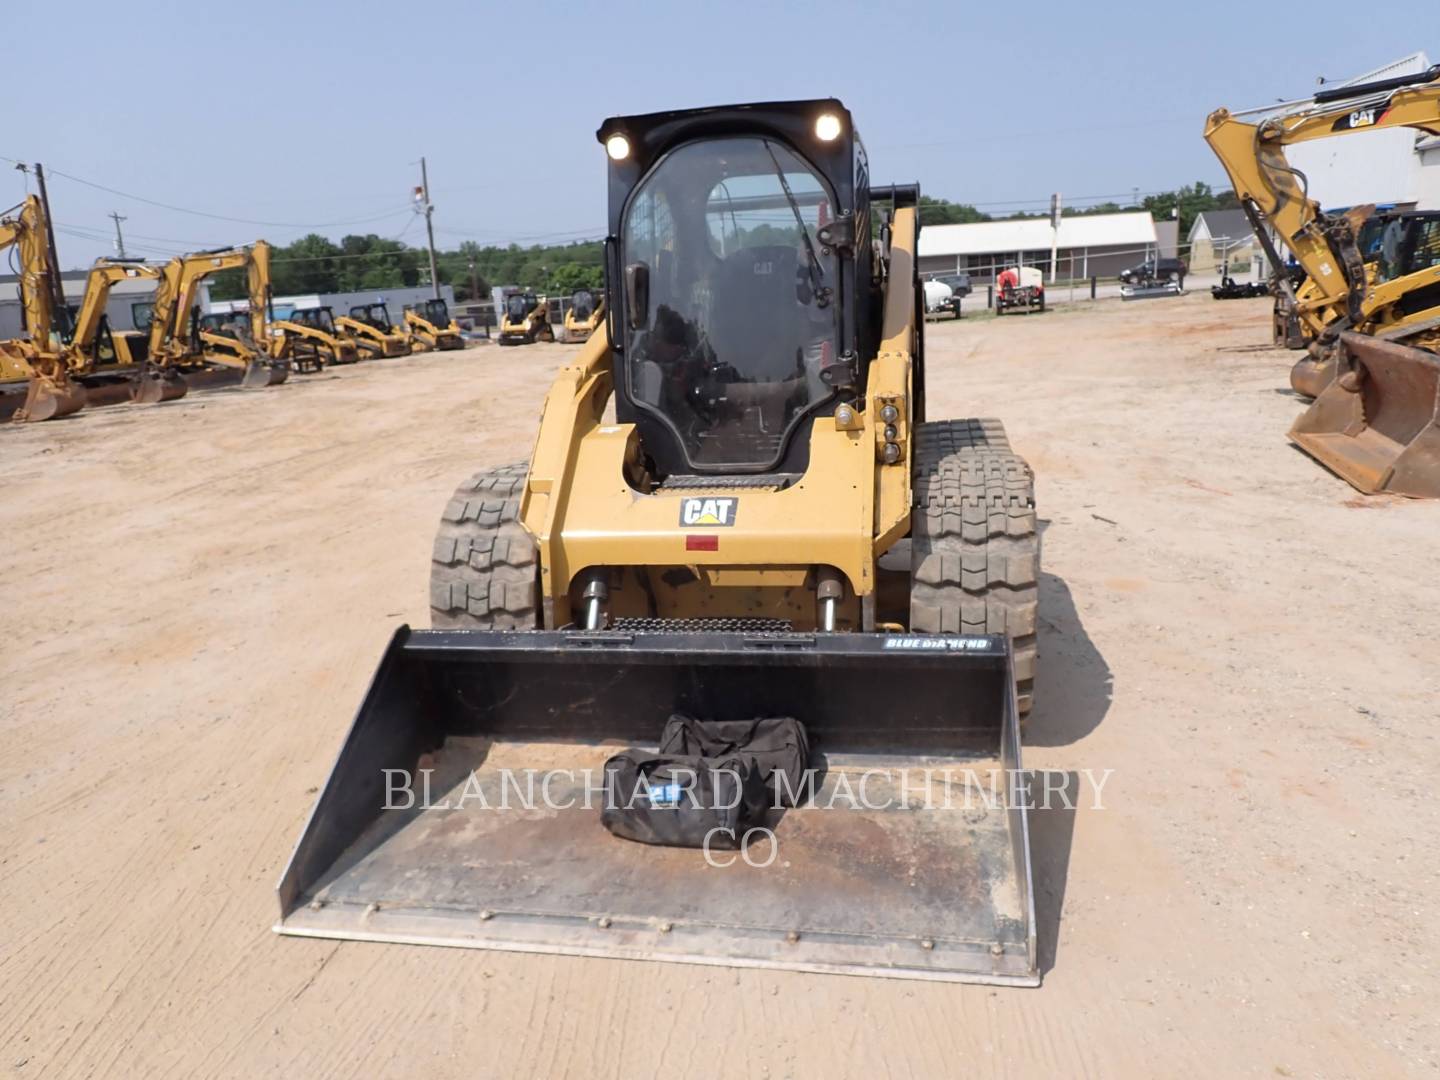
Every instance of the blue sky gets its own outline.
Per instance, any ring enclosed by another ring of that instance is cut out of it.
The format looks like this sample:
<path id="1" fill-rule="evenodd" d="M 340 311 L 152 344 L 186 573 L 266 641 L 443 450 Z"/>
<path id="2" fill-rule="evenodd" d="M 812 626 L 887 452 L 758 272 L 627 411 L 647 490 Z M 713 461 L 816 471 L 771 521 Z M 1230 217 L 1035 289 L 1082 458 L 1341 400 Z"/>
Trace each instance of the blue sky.
<path id="1" fill-rule="evenodd" d="M 77 267 L 112 251 L 110 211 L 123 213 L 129 253 L 159 257 L 207 246 L 372 231 L 419 244 L 424 230 L 408 207 L 421 153 L 429 160 L 438 243 L 538 242 L 598 235 L 604 225 L 604 158 L 593 132 L 606 115 L 737 101 L 838 96 L 856 116 L 878 182 L 919 180 L 925 192 L 989 209 L 1040 208 L 1057 189 L 1071 201 L 1164 189 L 1199 179 L 1219 184 L 1223 174 L 1199 136 L 1206 112 L 1217 106 L 1245 107 L 1308 93 L 1319 75 L 1340 79 L 1421 48 L 1440 62 L 1440 4 L 1432 0 L 1376 0 L 1363 6 L 1325 0 L 1290 5 L 1049 3 L 813 3 L 487 4 L 449 0 L 305 0 L 224 4 L 73 0 L 10 5 L 6 65 L 10 92 L 0 149 L 0 202 L 17 203 L 26 190 L 13 159 L 46 164 L 62 263 Z"/>

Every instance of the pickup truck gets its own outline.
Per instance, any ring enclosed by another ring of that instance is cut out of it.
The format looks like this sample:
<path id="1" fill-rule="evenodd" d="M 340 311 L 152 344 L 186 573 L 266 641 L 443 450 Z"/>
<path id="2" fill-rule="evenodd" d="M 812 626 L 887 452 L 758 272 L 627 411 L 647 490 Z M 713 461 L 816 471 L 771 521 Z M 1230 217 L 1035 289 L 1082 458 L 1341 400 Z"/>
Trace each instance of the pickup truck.
<path id="1" fill-rule="evenodd" d="M 1122 271 L 1118 279 L 1125 284 L 1140 286 L 1160 285 L 1173 282 L 1179 290 L 1183 291 L 1185 277 L 1188 272 L 1188 267 L 1184 260 L 1177 258 L 1152 258 Z"/>

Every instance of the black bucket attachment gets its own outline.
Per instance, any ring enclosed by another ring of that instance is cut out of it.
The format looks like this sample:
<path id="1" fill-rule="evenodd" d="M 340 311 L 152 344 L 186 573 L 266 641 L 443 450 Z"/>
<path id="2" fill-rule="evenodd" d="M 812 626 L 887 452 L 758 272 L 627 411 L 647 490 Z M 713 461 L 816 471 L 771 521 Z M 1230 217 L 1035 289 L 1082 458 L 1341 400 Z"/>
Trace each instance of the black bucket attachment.
<path id="1" fill-rule="evenodd" d="M 1386 492 L 1418 498 L 1440 498 L 1440 357 L 1430 351 L 1349 332 L 1342 334 L 1336 376 L 1291 428 L 1289 437 L 1314 458 L 1364 494 Z"/>
<path id="2" fill-rule="evenodd" d="M 1026 813 L 1009 642 L 1003 637 L 927 637 L 868 634 L 417 631 L 401 628 L 384 657 L 279 885 L 281 934 L 1018 985 L 1039 983 Z M 674 711 L 715 720 L 787 715 L 806 724 L 819 769 L 811 797 L 772 815 L 773 835 L 755 834 L 745 852 L 654 847 L 617 839 L 601 827 L 605 759 L 625 746 L 652 746 Z"/>

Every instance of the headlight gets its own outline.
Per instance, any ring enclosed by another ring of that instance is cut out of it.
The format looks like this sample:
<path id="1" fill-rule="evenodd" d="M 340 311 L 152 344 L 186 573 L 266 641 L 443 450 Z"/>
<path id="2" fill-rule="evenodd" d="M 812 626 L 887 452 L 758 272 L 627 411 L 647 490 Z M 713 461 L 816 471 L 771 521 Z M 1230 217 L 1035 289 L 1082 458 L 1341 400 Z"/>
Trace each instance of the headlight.
<path id="1" fill-rule="evenodd" d="M 841 133 L 842 125 L 838 116 L 830 113 L 823 113 L 817 119 L 815 125 L 815 133 L 818 139 L 824 142 L 834 141 Z"/>
<path id="2" fill-rule="evenodd" d="M 605 144 L 608 156 L 613 160 L 619 161 L 627 158 L 630 153 L 630 144 L 628 138 L 622 134 L 617 133 L 608 137 Z"/>

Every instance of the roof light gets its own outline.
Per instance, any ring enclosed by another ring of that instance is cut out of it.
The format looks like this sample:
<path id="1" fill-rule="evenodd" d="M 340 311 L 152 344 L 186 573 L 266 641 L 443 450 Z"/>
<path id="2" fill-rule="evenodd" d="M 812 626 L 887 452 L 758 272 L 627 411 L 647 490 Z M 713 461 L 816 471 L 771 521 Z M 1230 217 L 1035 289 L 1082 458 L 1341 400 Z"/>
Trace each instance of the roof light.
<path id="1" fill-rule="evenodd" d="M 628 138 L 622 134 L 616 133 L 607 138 L 605 144 L 607 153 L 611 159 L 618 161 L 626 159 L 630 153 L 630 144 Z"/>
<path id="2" fill-rule="evenodd" d="M 815 133 L 818 139 L 824 142 L 830 142 L 839 137 L 842 127 L 839 117 L 831 113 L 823 113 L 817 119 L 815 125 Z"/>

